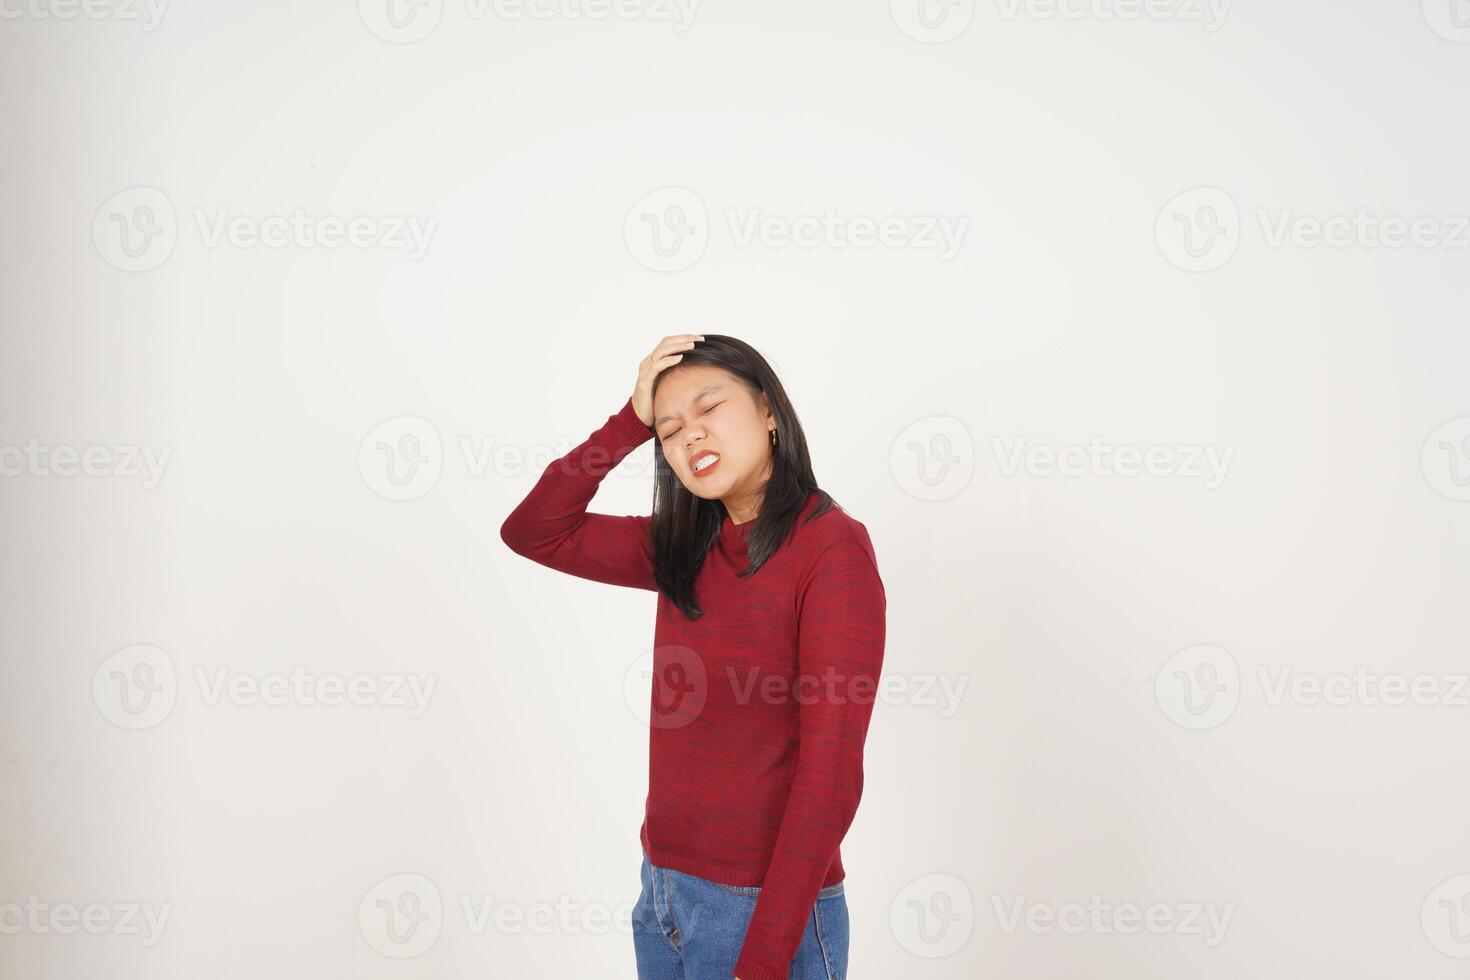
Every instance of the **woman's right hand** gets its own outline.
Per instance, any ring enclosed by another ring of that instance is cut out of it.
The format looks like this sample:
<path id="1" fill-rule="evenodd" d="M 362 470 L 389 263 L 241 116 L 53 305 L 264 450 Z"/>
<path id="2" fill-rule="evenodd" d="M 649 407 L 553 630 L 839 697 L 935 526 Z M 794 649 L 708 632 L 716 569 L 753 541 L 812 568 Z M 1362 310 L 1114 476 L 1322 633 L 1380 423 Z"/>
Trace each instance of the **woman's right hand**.
<path id="1" fill-rule="evenodd" d="M 652 391 L 654 380 L 661 371 L 678 363 L 682 358 L 683 352 L 693 348 L 695 341 L 704 339 L 704 335 L 684 334 L 665 337 L 640 364 L 635 390 L 631 397 L 633 409 L 645 426 L 653 427 Z"/>

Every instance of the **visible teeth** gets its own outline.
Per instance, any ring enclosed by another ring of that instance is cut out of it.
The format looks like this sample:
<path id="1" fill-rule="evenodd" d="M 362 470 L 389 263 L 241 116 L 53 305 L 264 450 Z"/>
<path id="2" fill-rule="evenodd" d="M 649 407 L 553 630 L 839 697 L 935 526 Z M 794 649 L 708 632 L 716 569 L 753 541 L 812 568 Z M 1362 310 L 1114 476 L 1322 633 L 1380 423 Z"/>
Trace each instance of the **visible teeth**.
<path id="1" fill-rule="evenodd" d="M 718 455 L 710 455 L 702 457 L 700 461 L 695 464 L 694 469 L 696 472 L 704 469 L 718 460 Z"/>

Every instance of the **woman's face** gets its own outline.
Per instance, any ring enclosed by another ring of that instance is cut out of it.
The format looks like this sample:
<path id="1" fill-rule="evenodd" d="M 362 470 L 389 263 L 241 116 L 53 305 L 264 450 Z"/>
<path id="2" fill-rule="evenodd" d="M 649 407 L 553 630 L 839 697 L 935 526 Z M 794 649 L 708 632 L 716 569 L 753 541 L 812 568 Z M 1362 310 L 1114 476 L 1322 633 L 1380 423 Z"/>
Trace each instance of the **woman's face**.
<path id="1" fill-rule="evenodd" d="M 734 515 L 744 516 L 749 501 L 758 495 L 771 473 L 770 431 L 776 427 L 763 394 L 757 399 L 732 375 L 720 368 L 695 364 L 670 368 L 661 376 L 653 400 L 654 430 L 666 459 L 684 486 L 699 498 L 723 500 Z M 708 458 L 713 465 L 697 469 L 695 464 Z"/>

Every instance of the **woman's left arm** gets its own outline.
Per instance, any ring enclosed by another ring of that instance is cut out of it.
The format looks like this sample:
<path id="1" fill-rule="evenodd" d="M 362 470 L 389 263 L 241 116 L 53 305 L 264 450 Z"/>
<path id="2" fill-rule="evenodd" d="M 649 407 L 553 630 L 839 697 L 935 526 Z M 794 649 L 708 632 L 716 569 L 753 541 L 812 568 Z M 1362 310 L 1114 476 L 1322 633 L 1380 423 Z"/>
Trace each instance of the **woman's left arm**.
<path id="1" fill-rule="evenodd" d="M 814 562 L 801 596 L 798 620 L 799 674 L 793 693 L 799 698 L 800 740 L 796 770 L 776 844 L 733 975 L 740 980 L 786 980 L 825 876 L 854 817 L 863 787 L 863 749 L 881 672 L 885 644 L 886 598 L 870 539 L 861 523 L 855 522 L 849 534 L 827 548 Z"/>

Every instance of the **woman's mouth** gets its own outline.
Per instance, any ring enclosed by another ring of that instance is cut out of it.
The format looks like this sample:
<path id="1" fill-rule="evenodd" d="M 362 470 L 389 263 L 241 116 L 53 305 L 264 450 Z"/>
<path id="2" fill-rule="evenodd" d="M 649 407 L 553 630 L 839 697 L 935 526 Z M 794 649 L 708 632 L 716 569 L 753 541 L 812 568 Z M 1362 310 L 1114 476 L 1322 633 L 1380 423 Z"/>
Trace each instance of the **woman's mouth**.
<path id="1" fill-rule="evenodd" d="M 716 467 L 720 458 L 718 453 L 704 452 L 695 457 L 691 462 L 691 470 L 694 476 L 699 477 L 707 474 Z"/>

